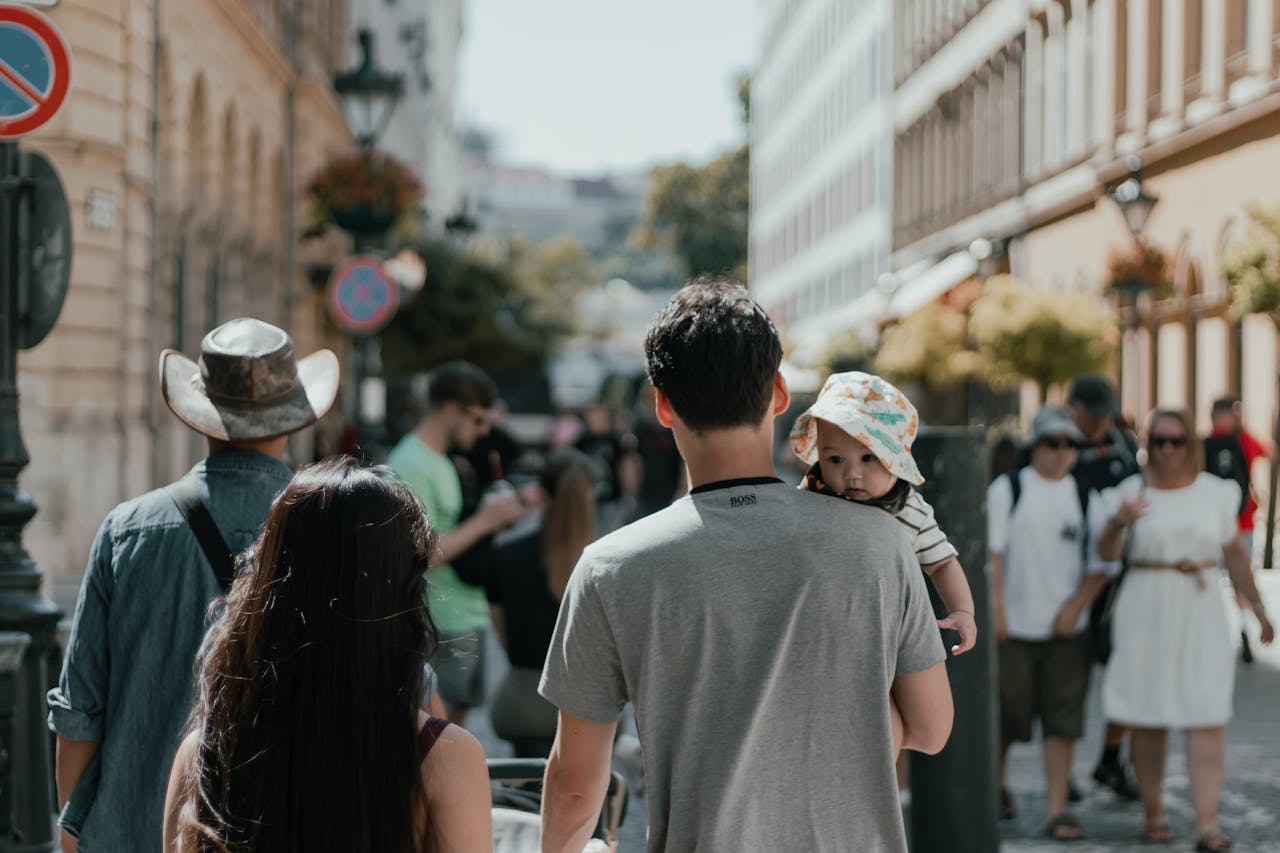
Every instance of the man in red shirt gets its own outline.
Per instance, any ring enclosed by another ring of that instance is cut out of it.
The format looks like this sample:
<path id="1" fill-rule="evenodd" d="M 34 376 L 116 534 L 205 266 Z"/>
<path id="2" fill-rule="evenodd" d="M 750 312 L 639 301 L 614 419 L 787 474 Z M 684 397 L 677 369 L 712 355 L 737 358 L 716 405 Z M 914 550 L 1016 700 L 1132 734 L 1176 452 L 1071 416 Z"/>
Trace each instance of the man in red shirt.
<path id="1" fill-rule="evenodd" d="M 1256 497 L 1251 487 L 1251 471 L 1257 459 L 1271 456 L 1269 447 L 1244 429 L 1241 403 L 1237 397 L 1226 396 L 1214 401 L 1211 411 L 1212 426 L 1210 434 L 1204 439 L 1205 469 L 1223 478 L 1235 480 L 1241 487 L 1242 496 L 1237 526 L 1242 540 L 1251 556 L 1257 508 Z M 1242 630 L 1242 656 L 1245 663 L 1252 662 L 1252 653 L 1246 633 Z"/>

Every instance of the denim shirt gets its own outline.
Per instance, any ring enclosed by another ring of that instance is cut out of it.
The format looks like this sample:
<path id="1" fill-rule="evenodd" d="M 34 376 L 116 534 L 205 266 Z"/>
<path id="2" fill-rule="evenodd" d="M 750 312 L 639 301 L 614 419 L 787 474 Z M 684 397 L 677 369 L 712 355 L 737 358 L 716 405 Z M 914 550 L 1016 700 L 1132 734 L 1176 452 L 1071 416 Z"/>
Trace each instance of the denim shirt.
<path id="1" fill-rule="evenodd" d="M 81 853 L 160 853 L 164 802 L 170 768 L 192 703 L 195 659 L 222 589 L 188 525 L 167 492 L 160 489 L 121 504 L 106 517 L 94 541 L 76 607 L 73 626 L 58 687 L 48 693 L 49 727 L 65 739 L 99 742 L 99 749 L 60 815 L 59 824 L 78 839 Z M 228 546 L 235 552 L 247 548 L 260 533 L 271 503 L 293 474 L 282 461 L 256 452 L 234 449 L 220 451 L 199 462 L 183 479 L 194 480 Z"/>

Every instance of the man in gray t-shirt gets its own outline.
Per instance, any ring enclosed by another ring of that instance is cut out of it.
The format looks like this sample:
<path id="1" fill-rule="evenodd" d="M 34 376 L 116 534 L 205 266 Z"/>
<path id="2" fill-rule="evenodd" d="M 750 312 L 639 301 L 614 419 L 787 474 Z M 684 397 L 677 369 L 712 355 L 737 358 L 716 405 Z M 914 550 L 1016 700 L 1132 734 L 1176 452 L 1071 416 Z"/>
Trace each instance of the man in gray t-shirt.
<path id="1" fill-rule="evenodd" d="M 777 368 L 782 353 L 773 326 L 744 290 L 728 283 L 701 281 L 684 288 L 656 320 L 645 343 L 660 421 L 674 430 L 694 487 L 690 496 L 601 540 L 585 550 L 567 589 L 539 690 L 560 709 L 560 727 L 547 771 L 543 823 L 543 851 L 581 851 L 600 808 L 616 721 L 626 701 L 635 705 L 649 797 L 649 850 L 821 850 L 906 851 L 893 758 L 901 747 L 936 752 L 950 733 L 952 710 L 942 646 L 922 576 L 900 525 L 878 510 L 795 489 L 775 478 L 770 455 L 773 419 L 790 400 Z"/>

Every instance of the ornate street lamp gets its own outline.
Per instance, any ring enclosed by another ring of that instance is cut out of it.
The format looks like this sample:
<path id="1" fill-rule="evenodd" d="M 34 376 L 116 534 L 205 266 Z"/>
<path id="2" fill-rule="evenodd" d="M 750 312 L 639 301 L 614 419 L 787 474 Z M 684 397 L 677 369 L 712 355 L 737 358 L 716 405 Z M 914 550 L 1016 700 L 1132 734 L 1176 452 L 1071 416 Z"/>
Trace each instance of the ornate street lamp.
<path id="1" fill-rule="evenodd" d="M 356 68 L 335 74 L 332 86 L 341 99 L 346 118 L 360 148 L 367 151 L 372 149 L 385 129 L 404 90 L 403 76 L 380 70 L 375 64 L 373 56 L 373 32 L 363 27 L 357 34 L 361 57 L 360 63 Z"/>
<path id="2" fill-rule="evenodd" d="M 1148 193 L 1141 182 L 1141 160 L 1134 155 L 1127 160 L 1129 177 L 1111 191 L 1110 197 L 1119 208 L 1135 240 L 1139 239 L 1142 231 L 1159 198 Z"/>

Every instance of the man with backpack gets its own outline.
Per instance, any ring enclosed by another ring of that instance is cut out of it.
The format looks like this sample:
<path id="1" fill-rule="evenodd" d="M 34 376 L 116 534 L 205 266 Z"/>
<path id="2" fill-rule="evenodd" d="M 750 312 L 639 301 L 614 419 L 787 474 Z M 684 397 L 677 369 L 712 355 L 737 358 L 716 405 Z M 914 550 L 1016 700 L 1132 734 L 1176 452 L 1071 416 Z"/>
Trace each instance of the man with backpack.
<path id="1" fill-rule="evenodd" d="M 1098 374 L 1084 374 L 1074 379 L 1068 395 L 1068 406 L 1075 424 L 1084 436 L 1073 473 L 1088 489 L 1099 492 L 1112 487 L 1139 471 L 1136 438 L 1118 424 L 1121 413 L 1112 385 L 1107 378 Z M 1108 721 L 1101 757 L 1093 773 L 1094 780 L 1124 799 L 1132 801 L 1138 799 L 1138 791 L 1130 769 L 1120 754 L 1128 728 Z M 1091 625 L 1096 629 L 1106 602 L 1112 600 L 1123 573 L 1118 573 L 1111 578 L 1097 596 L 1090 614 Z"/>
<path id="2" fill-rule="evenodd" d="M 160 852 L 166 782 L 192 701 L 194 662 L 209 622 L 209 603 L 227 592 L 234 572 L 232 556 L 257 539 L 272 501 L 291 479 L 292 471 L 282 460 L 289 435 L 316 422 L 331 407 L 337 392 L 340 365 L 332 351 L 322 350 L 295 361 L 292 339 L 283 330 L 254 319 L 234 319 L 204 337 L 198 363 L 170 349 L 160 355 L 161 395 L 177 418 L 207 439 L 210 453 L 177 482 L 120 504 L 103 521 L 90 553 L 58 686 L 48 693 L 49 725 L 57 734 L 56 774 L 63 851 L 78 849 Z"/>
<path id="3" fill-rule="evenodd" d="M 1238 518 L 1238 527 L 1241 539 L 1248 553 L 1252 556 L 1256 513 L 1258 506 L 1251 484 L 1251 469 L 1258 459 L 1269 456 L 1267 447 L 1258 439 L 1243 428 L 1241 401 L 1235 396 L 1225 396 L 1214 401 L 1211 410 L 1211 432 L 1204 440 L 1205 469 L 1220 477 L 1233 480 L 1241 486 L 1241 499 Z M 1252 663 L 1253 657 L 1247 633 L 1241 628 L 1241 653 L 1244 663 Z"/>
<path id="4" fill-rule="evenodd" d="M 993 593 L 993 619 L 999 650 L 1001 817 L 1013 817 L 1013 802 L 1004 784 L 1007 750 L 1014 741 L 1030 741 L 1033 719 L 1041 719 L 1047 796 L 1046 835 L 1056 840 L 1075 840 L 1084 837 L 1078 821 L 1067 809 L 1073 744 L 1081 735 L 1091 667 L 1087 622 L 1090 605 L 1113 568 L 1098 558 L 1093 544 L 1106 518 L 1097 495 L 1071 473 L 1083 436 L 1064 407 L 1044 406 L 1034 416 L 1027 457 L 1030 463 L 997 478 L 988 489 L 988 535 Z"/>

